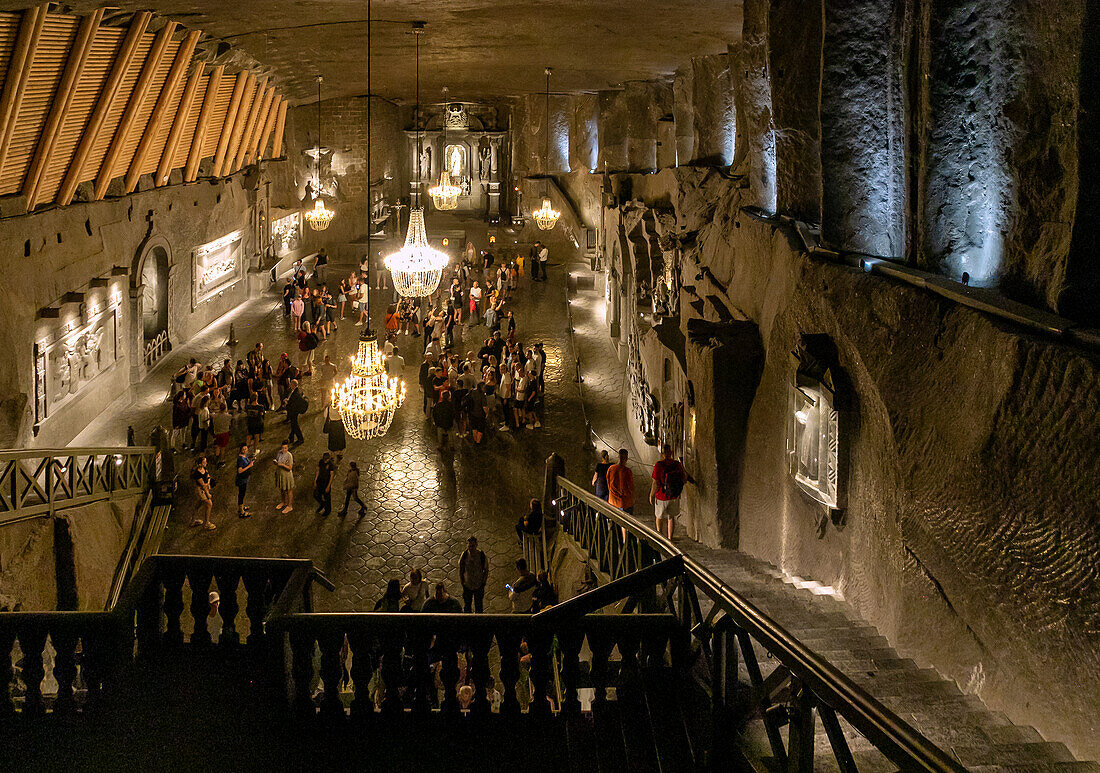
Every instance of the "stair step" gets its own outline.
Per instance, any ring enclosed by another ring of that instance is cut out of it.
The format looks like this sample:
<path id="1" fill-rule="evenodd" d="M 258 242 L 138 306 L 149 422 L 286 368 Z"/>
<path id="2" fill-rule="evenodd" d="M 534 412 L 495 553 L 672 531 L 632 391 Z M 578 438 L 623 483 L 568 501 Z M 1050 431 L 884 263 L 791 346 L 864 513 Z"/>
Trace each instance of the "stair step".
<path id="1" fill-rule="evenodd" d="M 952 752 L 961 763 L 966 766 L 993 765 L 1011 766 L 1075 761 L 1067 747 L 1060 743 L 1045 742 L 1041 743 L 1023 743 L 1001 744 L 994 746 L 967 746 L 953 747 Z"/>
<path id="2" fill-rule="evenodd" d="M 1100 763 L 1088 761 L 1074 761 L 1072 762 L 1032 763 L 1013 765 L 981 765 L 968 767 L 971 773 L 1100 773 Z"/>

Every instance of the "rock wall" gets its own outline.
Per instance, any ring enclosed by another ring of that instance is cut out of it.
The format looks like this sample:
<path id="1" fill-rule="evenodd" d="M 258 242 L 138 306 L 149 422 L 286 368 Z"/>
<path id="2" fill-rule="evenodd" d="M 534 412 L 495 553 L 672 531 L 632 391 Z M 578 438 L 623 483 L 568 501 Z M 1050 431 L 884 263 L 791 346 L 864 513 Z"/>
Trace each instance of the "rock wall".
<path id="1" fill-rule="evenodd" d="M 323 181 L 336 183 L 335 215 L 327 231 L 316 233 L 305 227 L 305 243 L 311 251 L 325 245 L 355 241 L 366 233 L 367 211 L 366 191 L 367 103 L 365 96 L 323 100 L 321 104 L 321 145 L 331 152 L 321 154 L 321 172 Z M 409 166 L 404 155 L 405 143 L 403 113 L 399 107 L 382 98 L 374 97 L 371 103 L 371 161 L 375 197 L 380 195 L 391 201 L 408 194 Z M 317 103 L 313 102 L 289 109 L 286 120 L 285 139 L 287 161 L 273 178 L 273 203 L 287 209 L 300 208 L 306 195 L 305 185 L 314 174 L 314 159 L 306 153 L 317 145 Z"/>
<path id="2" fill-rule="evenodd" d="M 750 193 L 736 181 L 684 168 L 631 179 L 634 219 L 641 201 L 660 211 L 672 201 L 683 255 L 681 325 L 688 338 L 687 376 L 694 392 L 694 433 L 686 459 L 699 483 L 686 500 L 689 533 L 711 544 L 733 546 L 773 562 L 786 571 L 833 586 L 906 653 L 956 679 L 961 687 L 1089 758 L 1100 753 L 1095 725 L 1100 693 L 1100 585 L 1096 580 L 1100 566 L 1099 496 L 1093 483 L 1100 471 L 1100 358 L 1054 341 L 1039 339 L 919 289 L 808 255 L 793 233 L 741 213 Z M 788 459 L 788 394 L 796 376 L 792 354 L 805 334 L 824 335 L 836 350 L 837 403 L 840 408 L 842 509 L 832 511 L 807 496 L 792 480 Z M 622 341 L 635 321 L 624 316 Z M 624 209 L 618 227 L 628 229 L 631 222 Z"/>
<path id="3" fill-rule="evenodd" d="M 196 183 L 146 191 L 122 198 L 82 204 L 0 220 L 0 242 L 8 246 L 0 257 L 5 274 L 16 279 L 1 289 L 5 323 L 0 329 L 0 345 L 9 355 L 9 365 L 0 376 L 0 392 L 6 409 L 0 412 L 0 437 L 6 445 L 35 444 L 41 446 L 63 446 L 114 399 L 127 394 L 130 384 L 144 376 L 144 343 L 141 328 L 141 273 L 151 249 L 160 248 L 167 256 L 167 329 L 170 342 L 181 343 L 248 297 L 248 271 L 258 267 L 256 200 L 260 179 L 254 167 L 223 181 Z M 117 358 L 60 409 L 41 422 L 35 437 L 35 347 L 47 334 L 60 335 L 83 324 L 95 303 L 116 305 Z M 239 279 L 205 301 L 194 302 L 194 249 L 236 231 L 241 234 Z M 106 279 L 110 285 L 101 292 L 88 284 Z M 65 302 L 66 293 L 84 292 L 79 301 Z M 59 310 L 60 317 L 47 317 L 49 306 Z"/>

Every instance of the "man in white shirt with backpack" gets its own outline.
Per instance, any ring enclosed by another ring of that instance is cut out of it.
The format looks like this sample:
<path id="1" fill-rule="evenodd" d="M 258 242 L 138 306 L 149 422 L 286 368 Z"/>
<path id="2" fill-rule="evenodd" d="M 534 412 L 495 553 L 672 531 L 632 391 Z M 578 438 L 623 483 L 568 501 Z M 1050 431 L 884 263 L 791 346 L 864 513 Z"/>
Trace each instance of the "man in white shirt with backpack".
<path id="1" fill-rule="evenodd" d="M 656 530 L 671 541 L 675 527 L 675 520 L 679 513 L 679 500 L 685 484 L 692 481 L 680 461 L 674 459 L 671 446 L 666 442 L 662 447 L 662 458 L 654 465 L 651 484 L 650 501 L 654 506 Z"/>

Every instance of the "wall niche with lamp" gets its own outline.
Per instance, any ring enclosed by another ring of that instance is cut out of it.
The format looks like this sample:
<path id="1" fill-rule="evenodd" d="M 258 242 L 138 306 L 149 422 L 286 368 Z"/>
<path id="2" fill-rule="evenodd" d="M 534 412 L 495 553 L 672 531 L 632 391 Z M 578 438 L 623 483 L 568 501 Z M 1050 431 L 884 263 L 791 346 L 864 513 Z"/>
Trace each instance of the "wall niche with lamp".
<path id="1" fill-rule="evenodd" d="M 819 537 L 823 537 L 830 522 L 839 529 L 844 525 L 847 460 L 846 448 L 848 424 L 845 407 L 848 394 L 847 381 L 839 364 L 835 345 L 826 334 L 801 335 L 799 347 L 792 354 L 793 378 L 789 388 L 786 428 L 786 450 L 788 469 L 791 480 L 800 493 L 821 505 L 822 509 L 817 525 Z"/>

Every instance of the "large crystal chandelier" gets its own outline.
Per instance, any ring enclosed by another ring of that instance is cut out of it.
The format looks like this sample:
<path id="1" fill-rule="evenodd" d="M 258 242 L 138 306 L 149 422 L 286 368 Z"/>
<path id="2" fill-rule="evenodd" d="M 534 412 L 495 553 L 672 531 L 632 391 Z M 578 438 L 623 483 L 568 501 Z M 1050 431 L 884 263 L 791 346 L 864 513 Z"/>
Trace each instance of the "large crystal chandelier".
<path id="1" fill-rule="evenodd" d="M 546 231 L 553 230 L 560 216 L 560 212 L 552 208 L 549 193 L 549 182 L 544 183 L 544 193 L 540 209 L 533 211 L 532 215 L 539 229 Z M 544 128 L 545 136 L 545 167 L 544 172 L 548 177 L 550 168 L 549 157 L 550 113 L 549 107 L 550 77 L 553 69 L 548 66 L 545 70 L 546 78 L 545 101 L 545 124 Z"/>
<path id="2" fill-rule="evenodd" d="M 352 371 L 350 376 L 333 387 L 331 403 L 338 409 L 347 434 L 356 439 L 370 439 L 380 437 L 388 431 L 397 409 L 405 400 L 406 390 L 404 382 L 397 378 L 389 378 L 385 370 L 384 356 L 378 347 L 377 337 L 370 329 L 369 298 L 367 294 L 366 325 L 361 334 L 356 355 L 350 358 Z M 370 201 L 371 159 L 370 145 L 371 125 L 370 73 L 371 69 L 371 33 L 370 28 L 371 4 L 368 0 L 367 7 L 368 22 L 367 47 L 368 98 L 367 103 L 367 200 Z"/>
<path id="3" fill-rule="evenodd" d="M 391 273 L 396 291 L 403 297 L 422 297 L 430 295 L 436 290 L 449 259 L 446 254 L 431 247 L 427 240 L 423 207 L 417 206 L 411 209 L 406 240 L 401 250 L 386 257 L 384 263 Z M 419 125 L 419 52 L 420 38 L 424 24 L 418 21 L 413 28 L 416 39 L 416 110 L 415 114 L 417 171 L 416 196 L 419 205 L 421 174 L 420 162 L 421 152 Z"/>
<path id="4" fill-rule="evenodd" d="M 321 140 L 321 90 L 322 76 L 318 75 L 316 77 L 318 95 L 317 106 L 317 145 L 315 157 L 315 174 L 314 178 L 316 185 L 313 189 L 313 194 L 315 198 L 313 209 L 307 211 L 304 217 L 311 228 L 316 231 L 323 231 L 328 227 L 335 214 L 333 210 L 329 209 L 321 196 L 320 175 Z"/>
<path id="5" fill-rule="evenodd" d="M 440 165 L 442 169 L 438 185 L 427 190 L 437 210 L 456 210 L 461 189 L 452 182 L 447 162 L 445 157 Z M 445 153 L 447 146 L 447 120 L 446 111 L 449 105 L 447 97 L 448 89 L 444 88 L 444 106 L 443 135 L 443 149 Z"/>
<path id="6" fill-rule="evenodd" d="M 385 372 L 384 359 L 377 345 L 377 339 L 371 330 L 365 329 L 361 335 L 357 354 L 351 358 L 353 373 L 342 382 L 335 385 L 332 391 L 332 404 L 337 407 L 348 435 L 356 439 L 372 439 L 382 436 L 388 431 L 398 407 L 404 402 L 406 395 L 406 384 L 398 378 L 390 378 Z"/>

